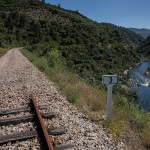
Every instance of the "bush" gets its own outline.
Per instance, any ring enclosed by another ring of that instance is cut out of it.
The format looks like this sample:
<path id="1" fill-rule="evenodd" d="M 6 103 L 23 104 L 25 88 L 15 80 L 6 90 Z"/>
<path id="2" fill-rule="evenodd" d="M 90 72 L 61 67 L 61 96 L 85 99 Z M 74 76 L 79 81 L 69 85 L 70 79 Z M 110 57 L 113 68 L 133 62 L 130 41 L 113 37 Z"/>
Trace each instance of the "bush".
<path id="1" fill-rule="evenodd" d="M 48 61 L 49 66 L 57 69 L 61 69 L 62 70 L 64 66 L 64 62 L 61 51 L 57 50 L 59 49 L 53 48 L 47 53 L 46 57 Z"/>

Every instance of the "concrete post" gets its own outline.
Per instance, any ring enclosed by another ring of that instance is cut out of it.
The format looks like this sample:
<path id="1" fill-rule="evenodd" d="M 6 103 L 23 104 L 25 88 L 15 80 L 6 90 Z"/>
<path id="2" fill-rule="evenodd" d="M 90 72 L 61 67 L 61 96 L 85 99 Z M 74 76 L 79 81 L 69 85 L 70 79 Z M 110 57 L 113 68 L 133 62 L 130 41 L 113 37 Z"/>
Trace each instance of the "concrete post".
<path id="1" fill-rule="evenodd" d="M 106 118 L 107 120 L 111 118 L 112 114 L 112 89 L 113 85 L 107 85 L 108 89 L 107 103 L 107 113 Z"/>

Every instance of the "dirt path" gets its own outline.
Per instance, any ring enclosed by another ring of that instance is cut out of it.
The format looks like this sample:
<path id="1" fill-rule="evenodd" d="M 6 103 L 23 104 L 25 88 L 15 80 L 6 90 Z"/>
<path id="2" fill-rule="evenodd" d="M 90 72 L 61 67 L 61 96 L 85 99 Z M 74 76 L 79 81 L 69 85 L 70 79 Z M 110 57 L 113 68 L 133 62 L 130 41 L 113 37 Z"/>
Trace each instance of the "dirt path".
<path id="1" fill-rule="evenodd" d="M 50 111 L 54 111 L 57 115 L 57 117 L 51 121 L 45 122 L 47 127 L 52 126 L 52 122 L 53 120 L 53 126 L 57 127 L 60 126 L 64 126 L 67 131 L 67 134 L 62 136 L 58 137 L 58 143 L 70 144 L 74 145 L 74 149 L 87 150 L 92 150 L 109 149 L 107 150 L 116 149 L 123 149 L 123 143 L 119 143 L 117 146 L 115 145 L 111 135 L 107 134 L 104 128 L 100 128 L 93 123 L 66 100 L 66 98 L 60 95 L 52 82 L 48 80 L 45 76 L 24 57 L 17 48 L 9 51 L 0 59 L 0 110 L 5 109 L 15 108 L 19 108 L 27 106 L 29 94 L 33 94 L 34 95 L 38 103 L 43 105 L 46 104 L 50 104 Z M 19 150 L 20 148 L 25 149 L 39 149 L 38 143 L 36 139 L 32 140 L 29 140 L 26 142 L 23 141 L 18 143 L 13 143 L 6 144 L 0 147 L 0 149 L 12 149 L 14 148 Z M 14 128 L 13 126 L 5 127 L 0 127 L 0 135 L 8 134 L 10 131 L 15 132 L 21 125 L 15 126 L 15 129 L 16 130 L 12 130 Z M 21 127 L 21 128 L 25 129 L 29 127 L 28 123 L 25 128 Z M 33 126 L 30 124 L 31 128 Z"/>

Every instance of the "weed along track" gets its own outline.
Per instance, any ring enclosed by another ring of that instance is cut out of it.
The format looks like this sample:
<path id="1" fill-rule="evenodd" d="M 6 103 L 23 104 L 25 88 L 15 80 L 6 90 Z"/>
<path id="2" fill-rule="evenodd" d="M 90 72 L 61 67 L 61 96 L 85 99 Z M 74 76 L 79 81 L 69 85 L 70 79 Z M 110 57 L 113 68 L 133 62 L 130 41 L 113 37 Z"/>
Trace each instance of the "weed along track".
<path id="1" fill-rule="evenodd" d="M 0 144 L 0 150 L 42 150 L 46 144 L 46 142 L 42 131 L 31 99 L 31 95 L 34 95 L 35 99 L 44 123 L 46 129 L 53 145 L 55 149 L 65 149 L 86 150 L 86 149 L 90 150 L 111 149 L 115 150 L 125 148 L 124 143 L 117 143 L 112 137 L 106 130 L 106 129 L 93 123 L 90 119 L 82 113 L 66 99 L 66 97 L 62 96 L 58 90 L 53 82 L 52 82 L 30 62 L 21 53 L 16 47 L 15 49 L 9 50 L 5 55 L 0 58 Z"/>
<path id="2" fill-rule="evenodd" d="M 43 119 L 51 119 L 57 116 L 52 112 L 41 113 L 39 112 L 48 108 L 48 105 L 40 106 L 38 108 L 36 101 L 34 97 L 33 96 L 29 99 L 31 99 L 31 104 L 30 102 L 29 107 L 25 108 L 12 109 L 0 111 L 0 116 L 2 116 L 10 114 L 18 114 L 22 112 L 30 112 L 30 114 L 21 116 L 13 117 L 11 117 L 0 119 L 0 126 L 17 125 L 21 123 L 30 122 L 34 123 L 34 128 L 36 128 L 29 131 L 26 131 L 20 130 L 20 132 L 16 132 L 13 134 L 11 134 L 0 136 L 0 145 L 2 145 L 6 144 L 10 142 L 14 142 L 28 139 L 35 138 L 40 138 L 41 140 L 39 142 L 40 145 L 38 147 L 45 150 L 64 149 L 64 150 L 70 148 L 68 149 L 73 150 L 73 146 L 71 145 L 62 145 L 58 146 L 56 141 L 50 139 L 49 135 L 49 133 L 51 137 L 52 135 L 56 136 L 60 135 L 65 134 L 66 130 L 62 127 L 50 128 L 46 129 Z"/>

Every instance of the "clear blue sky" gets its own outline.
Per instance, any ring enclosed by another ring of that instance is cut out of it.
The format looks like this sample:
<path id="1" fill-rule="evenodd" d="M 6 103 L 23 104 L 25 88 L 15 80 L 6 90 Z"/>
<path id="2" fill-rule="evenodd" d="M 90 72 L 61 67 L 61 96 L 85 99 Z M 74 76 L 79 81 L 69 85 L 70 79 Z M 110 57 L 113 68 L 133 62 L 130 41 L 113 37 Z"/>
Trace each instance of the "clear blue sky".
<path id="1" fill-rule="evenodd" d="M 150 29 L 150 0 L 46 0 L 46 2 L 52 4 L 56 5 L 60 4 L 62 8 L 73 10 L 77 10 L 82 14 L 95 21 L 99 22 L 107 22 L 112 23 L 119 26 L 128 27 L 142 28 L 146 28 Z"/>

